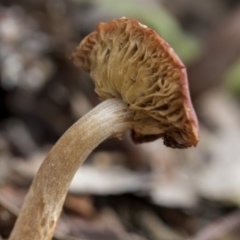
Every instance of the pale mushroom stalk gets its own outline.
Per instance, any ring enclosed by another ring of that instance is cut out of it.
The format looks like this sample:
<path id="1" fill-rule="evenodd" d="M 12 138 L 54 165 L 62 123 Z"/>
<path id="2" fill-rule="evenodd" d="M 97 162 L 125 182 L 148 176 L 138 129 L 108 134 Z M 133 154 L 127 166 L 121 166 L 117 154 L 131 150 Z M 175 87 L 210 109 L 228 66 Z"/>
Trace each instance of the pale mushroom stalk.
<path id="1" fill-rule="evenodd" d="M 122 100 L 112 98 L 104 101 L 84 116 L 65 132 L 46 157 L 37 174 L 26 197 L 18 218 L 9 240 L 48 240 L 52 238 L 57 221 L 61 212 L 62 208 L 68 189 L 70 183 L 75 173 L 80 166 L 91 152 L 95 148 L 108 137 L 121 135 L 125 131 L 131 128 L 131 121 L 133 113 Z"/>

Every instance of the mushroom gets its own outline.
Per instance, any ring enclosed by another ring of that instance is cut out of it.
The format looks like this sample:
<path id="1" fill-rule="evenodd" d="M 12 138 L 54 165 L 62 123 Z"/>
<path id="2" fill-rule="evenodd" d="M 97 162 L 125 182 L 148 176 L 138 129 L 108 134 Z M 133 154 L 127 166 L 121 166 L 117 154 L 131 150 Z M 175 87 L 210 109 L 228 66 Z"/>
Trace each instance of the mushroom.
<path id="1" fill-rule="evenodd" d="M 28 240 L 41 240 L 51 239 L 65 199 L 69 185 L 76 171 L 93 149 L 108 137 L 119 137 L 127 130 L 131 129 L 133 142 L 139 143 L 151 141 L 162 137 L 165 145 L 174 148 L 185 148 L 197 145 L 198 139 L 198 122 L 189 96 L 186 68 L 170 46 L 153 30 L 133 19 L 121 18 L 105 23 L 100 23 L 95 31 L 88 35 L 77 48 L 72 57 L 74 63 L 83 70 L 89 71 L 95 85 L 95 90 L 103 102 L 79 120 L 65 132 L 49 153 L 40 168 L 27 195 L 9 240 L 23 239 Z"/>

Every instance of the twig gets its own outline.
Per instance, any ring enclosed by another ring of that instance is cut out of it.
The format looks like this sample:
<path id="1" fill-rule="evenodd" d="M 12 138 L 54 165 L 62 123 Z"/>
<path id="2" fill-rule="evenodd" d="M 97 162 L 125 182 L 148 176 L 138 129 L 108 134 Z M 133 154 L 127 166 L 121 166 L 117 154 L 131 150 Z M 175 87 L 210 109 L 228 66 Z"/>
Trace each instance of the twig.
<path id="1" fill-rule="evenodd" d="M 239 228 L 240 222 L 240 210 L 238 210 L 234 212 L 221 219 L 214 222 L 210 225 L 203 229 L 195 236 L 187 240 L 214 240 L 219 238 L 225 235 L 236 228 Z"/>
<path id="2" fill-rule="evenodd" d="M 12 214 L 15 216 L 18 216 L 19 212 L 20 211 L 18 207 L 17 207 L 13 204 L 6 198 L 0 193 L 0 205 L 1 205 Z"/>

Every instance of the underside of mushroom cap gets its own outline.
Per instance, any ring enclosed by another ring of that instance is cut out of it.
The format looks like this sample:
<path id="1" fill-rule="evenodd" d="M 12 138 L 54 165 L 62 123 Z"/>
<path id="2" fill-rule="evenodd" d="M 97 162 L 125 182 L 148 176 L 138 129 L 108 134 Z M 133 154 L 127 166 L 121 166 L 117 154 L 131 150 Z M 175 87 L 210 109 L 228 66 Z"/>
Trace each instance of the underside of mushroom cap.
<path id="1" fill-rule="evenodd" d="M 103 100 L 110 98 L 120 98 L 129 105 L 129 108 L 135 112 L 132 133 L 132 139 L 137 143 L 148 142 L 162 137 L 165 145 L 174 148 L 185 148 L 196 145 L 198 141 L 198 122 L 191 101 L 189 93 L 187 76 L 185 67 L 171 47 L 153 30 L 133 19 L 122 18 L 106 23 L 102 23 L 98 24 L 97 29 L 86 37 L 79 45 L 74 53 L 72 58 L 75 64 L 82 69 L 90 72 L 90 74 L 95 83 L 95 90 L 101 98 Z"/>

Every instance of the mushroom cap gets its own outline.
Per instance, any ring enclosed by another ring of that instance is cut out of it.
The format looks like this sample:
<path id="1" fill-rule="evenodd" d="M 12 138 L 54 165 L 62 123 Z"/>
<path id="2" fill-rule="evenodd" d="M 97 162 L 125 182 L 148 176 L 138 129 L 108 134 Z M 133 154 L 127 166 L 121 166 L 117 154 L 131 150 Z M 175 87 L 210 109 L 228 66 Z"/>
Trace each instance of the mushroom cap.
<path id="1" fill-rule="evenodd" d="M 91 76 L 95 83 L 95 90 L 102 100 L 110 98 L 120 98 L 127 103 L 130 109 L 134 111 L 134 123 L 132 129 L 132 138 L 135 143 L 149 142 L 158 138 L 164 138 L 164 145 L 174 148 L 185 148 L 196 145 L 198 141 L 198 121 L 190 99 L 186 69 L 184 65 L 170 46 L 153 30 L 133 19 L 121 18 L 105 23 L 99 23 L 96 30 L 83 39 L 73 54 L 72 58 L 74 63 L 83 70 L 89 71 Z"/>

